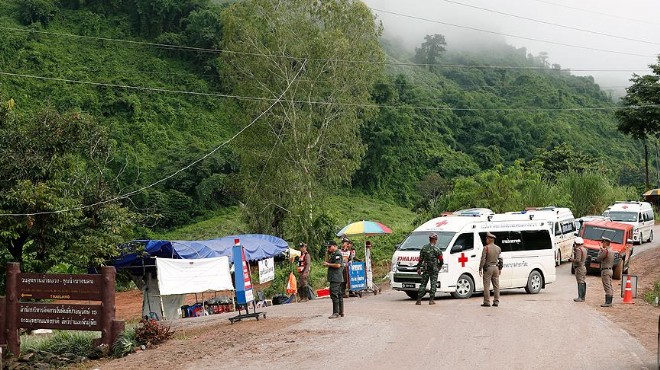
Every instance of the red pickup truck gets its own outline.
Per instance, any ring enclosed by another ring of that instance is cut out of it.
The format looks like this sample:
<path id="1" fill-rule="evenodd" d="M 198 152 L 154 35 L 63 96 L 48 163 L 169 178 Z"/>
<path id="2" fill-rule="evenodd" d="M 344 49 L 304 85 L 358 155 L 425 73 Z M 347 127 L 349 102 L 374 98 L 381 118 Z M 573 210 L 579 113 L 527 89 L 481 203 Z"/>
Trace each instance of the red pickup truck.
<path id="1" fill-rule="evenodd" d="M 633 251 L 632 243 L 633 235 L 633 226 L 624 223 L 600 220 L 585 222 L 580 231 L 580 235 L 584 240 L 584 244 L 587 250 L 587 257 L 586 266 L 588 271 L 597 271 L 600 267 L 600 263 L 596 260 L 600 247 L 600 241 L 602 237 L 608 237 L 611 241 L 610 245 L 612 250 L 615 254 L 613 273 L 613 279 L 621 279 L 623 273 L 628 273 L 630 261 Z"/>

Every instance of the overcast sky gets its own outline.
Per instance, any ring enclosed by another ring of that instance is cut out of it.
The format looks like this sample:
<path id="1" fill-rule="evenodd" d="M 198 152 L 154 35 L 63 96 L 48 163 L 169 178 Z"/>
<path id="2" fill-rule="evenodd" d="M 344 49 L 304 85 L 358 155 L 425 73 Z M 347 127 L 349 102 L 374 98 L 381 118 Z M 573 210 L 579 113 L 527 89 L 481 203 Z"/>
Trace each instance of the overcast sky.
<path id="1" fill-rule="evenodd" d="M 647 65 L 657 63 L 657 56 L 660 52 L 660 0 L 583 0 L 579 1 L 559 0 L 363 0 L 382 21 L 385 28 L 385 37 L 398 39 L 413 48 L 420 45 L 425 35 L 438 33 L 445 35 L 448 49 L 477 40 L 492 37 L 503 38 L 507 44 L 517 47 L 527 47 L 527 52 L 536 55 L 543 51 L 548 52 L 550 64 L 559 64 L 563 68 L 569 68 L 577 75 L 592 75 L 604 90 L 618 90 L 618 95 L 625 94 L 624 88 L 630 84 L 629 80 L 633 73 L 644 74 L 650 73 Z M 578 69 L 614 69 L 627 71 L 575 71 Z"/>

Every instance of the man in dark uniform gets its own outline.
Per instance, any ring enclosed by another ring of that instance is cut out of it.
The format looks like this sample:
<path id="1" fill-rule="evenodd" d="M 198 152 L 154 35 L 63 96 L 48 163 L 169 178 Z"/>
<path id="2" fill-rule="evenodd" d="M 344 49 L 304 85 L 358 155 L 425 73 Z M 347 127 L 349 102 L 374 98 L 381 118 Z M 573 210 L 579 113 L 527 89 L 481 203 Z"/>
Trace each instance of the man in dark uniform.
<path id="1" fill-rule="evenodd" d="M 490 283 L 492 282 L 494 294 L 493 307 L 497 307 L 499 304 L 500 289 L 499 288 L 499 277 L 500 271 L 497 264 L 500 262 L 501 248 L 493 242 L 496 238 L 494 234 L 487 232 L 486 237 L 486 245 L 483 250 L 479 267 L 479 274 L 483 277 L 484 295 L 482 307 L 490 307 Z"/>
<path id="2" fill-rule="evenodd" d="M 342 255 L 338 250 L 336 242 L 331 241 L 326 244 L 328 249 L 328 260 L 323 262 L 323 266 L 328 267 L 327 280 L 330 285 L 330 295 L 333 306 L 333 313 L 328 319 L 333 319 L 344 316 L 343 303 L 343 294 L 341 290 L 341 285 L 344 280 L 343 271 L 344 267 Z"/>
<path id="3" fill-rule="evenodd" d="M 597 261 L 600 261 L 601 277 L 605 293 L 605 303 L 600 306 L 602 307 L 611 307 L 613 298 L 612 277 L 613 273 L 612 269 L 614 265 L 614 252 L 610 248 L 610 239 L 606 237 L 601 237 L 601 248 L 597 257 Z"/>
<path id="4" fill-rule="evenodd" d="M 584 241 L 582 237 L 576 237 L 574 241 L 573 254 L 571 260 L 577 283 L 578 293 L 578 297 L 573 300 L 576 302 L 584 302 L 586 294 L 586 267 L 585 263 L 587 254 L 586 248 L 584 246 Z"/>
<path id="5" fill-rule="evenodd" d="M 418 291 L 418 295 L 416 305 L 421 305 L 421 299 L 425 293 L 427 283 L 430 283 L 429 293 L 430 297 L 429 305 L 435 305 L 434 301 L 436 290 L 439 268 L 439 264 L 442 264 L 442 252 L 436 245 L 438 237 L 434 232 L 429 235 L 429 243 L 423 246 L 420 252 L 419 262 L 417 266 L 417 273 L 422 275 L 420 286 Z"/>

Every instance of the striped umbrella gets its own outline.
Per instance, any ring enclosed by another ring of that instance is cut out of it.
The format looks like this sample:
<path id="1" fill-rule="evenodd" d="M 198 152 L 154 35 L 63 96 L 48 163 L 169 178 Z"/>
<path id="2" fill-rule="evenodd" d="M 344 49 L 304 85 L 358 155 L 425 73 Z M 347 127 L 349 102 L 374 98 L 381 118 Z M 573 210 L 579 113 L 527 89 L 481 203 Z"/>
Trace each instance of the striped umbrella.
<path id="1" fill-rule="evenodd" d="M 337 234 L 337 236 L 350 235 L 366 235 L 385 234 L 389 234 L 393 231 L 388 227 L 381 223 L 373 221 L 363 221 L 365 220 L 356 222 L 350 224 L 341 229 Z"/>

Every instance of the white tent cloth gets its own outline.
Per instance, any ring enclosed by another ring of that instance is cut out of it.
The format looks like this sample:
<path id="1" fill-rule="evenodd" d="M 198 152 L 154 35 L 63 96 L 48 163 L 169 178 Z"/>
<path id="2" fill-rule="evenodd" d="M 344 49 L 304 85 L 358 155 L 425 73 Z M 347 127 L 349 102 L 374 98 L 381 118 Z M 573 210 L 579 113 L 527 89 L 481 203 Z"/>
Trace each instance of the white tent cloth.
<path id="1" fill-rule="evenodd" d="M 229 269 L 229 258 L 226 256 L 221 257 L 198 259 L 180 259 L 156 258 L 156 265 L 158 273 L 158 285 L 161 296 L 180 294 L 195 293 L 211 291 L 234 290 Z"/>

